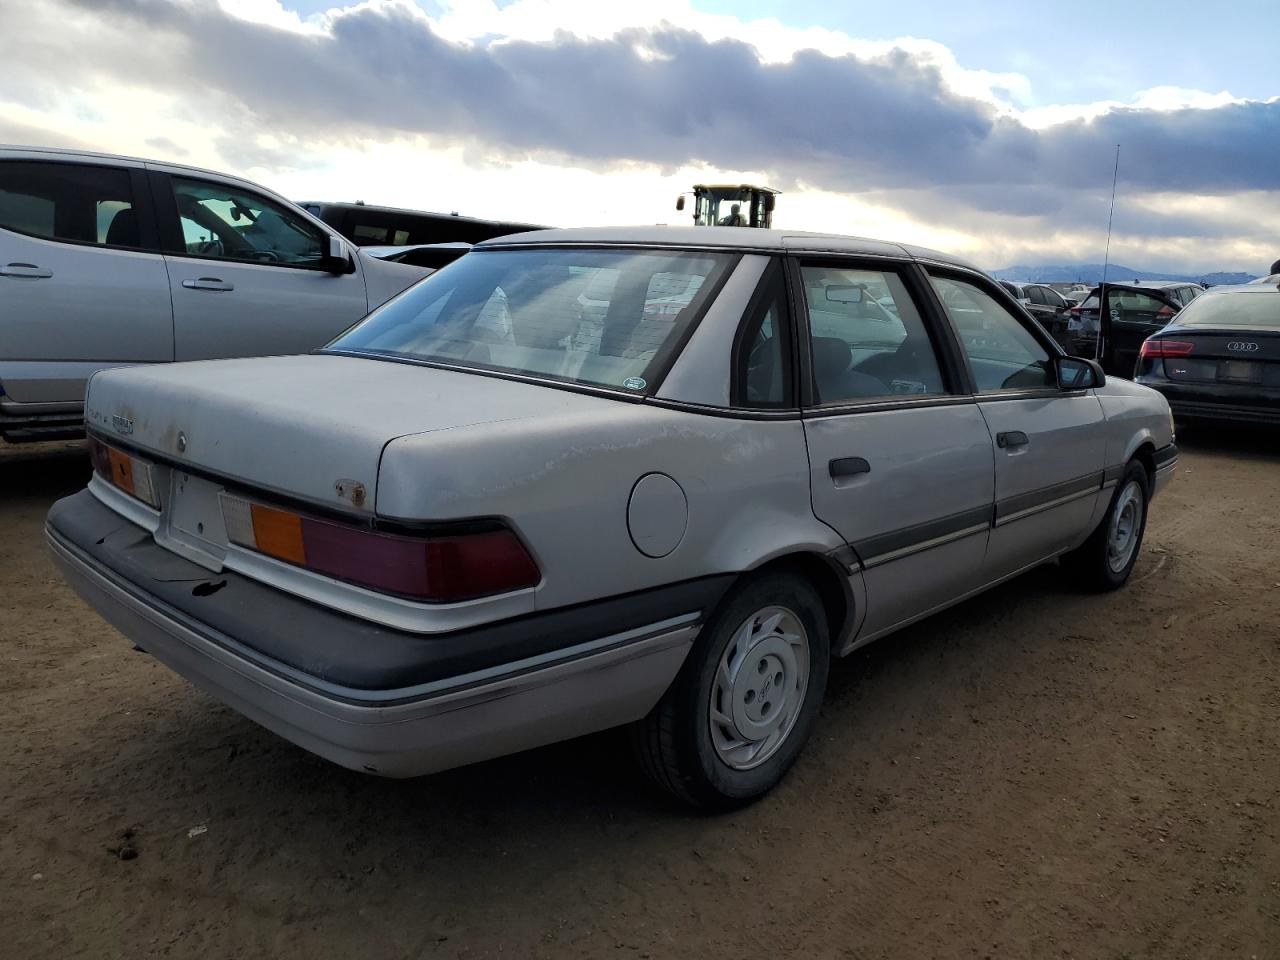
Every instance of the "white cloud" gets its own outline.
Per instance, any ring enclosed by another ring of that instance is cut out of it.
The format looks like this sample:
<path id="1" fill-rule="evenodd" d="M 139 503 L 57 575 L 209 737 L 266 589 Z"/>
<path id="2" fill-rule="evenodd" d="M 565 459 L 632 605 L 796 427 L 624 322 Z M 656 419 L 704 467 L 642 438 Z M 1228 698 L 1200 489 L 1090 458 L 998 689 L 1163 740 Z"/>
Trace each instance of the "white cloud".
<path id="1" fill-rule="evenodd" d="M 669 24 L 712 42 L 728 39 L 752 45 L 763 63 L 785 67 L 808 50 L 830 57 L 931 67 L 943 80 L 942 92 L 922 90 L 919 97 L 939 101 L 944 121 L 960 110 L 948 93 L 981 102 L 944 142 L 913 142 L 911 125 L 895 112 L 855 152 L 843 141 L 815 137 L 791 153 L 719 151 L 719 164 L 697 164 L 688 151 L 574 155 L 569 144 L 548 139 L 505 140 L 494 126 L 456 133 L 422 120 L 440 112 L 431 107 L 401 123 L 393 111 L 363 124 L 378 106 L 366 93 L 386 89 L 388 103 L 430 103 L 434 88 L 417 92 L 413 58 L 424 54 L 411 38 L 389 75 L 368 74 L 380 51 L 364 60 L 349 34 L 341 67 L 365 95 L 341 116 L 322 90 L 306 105 L 257 79 L 250 86 L 209 83 L 194 110 L 188 88 L 153 82 L 165 70 L 107 68 L 83 58 L 79 73 L 45 77 L 14 70 L 0 97 L 0 126 L 48 129 L 48 141 L 83 142 L 104 150 L 188 162 L 247 175 L 296 198 L 345 199 L 557 224 L 680 222 L 672 206 L 676 194 L 700 180 L 757 181 L 789 176 L 776 218 L 777 226 L 885 237 L 955 251 L 994 268 L 1012 259 L 1095 259 L 1105 220 L 1068 213 L 1098 197 L 1067 185 L 1070 167 L 1051 167 L 1039 155 L 1062 147 L 1034 134 L 1083 119 L 1101 122 L 1118 110 L 1164 113 L 1189 108 L 1210 112 L 1244 102 L 1228 94 L 1158 86 L 1121 101 L 1025 108 L 1036 99 L 1025 76 L 961 66 L 945 46 L 922 38 L 867 42 L 840 32 L 698 12 L 685 0 L 654 0 L 641 6 L 579 0 L 519 0 L 500 8 L 489 0 L 454 0 L 433 18 L 409 0 L 365 0 L 303 17 L 278 0 L 218 0 L 222 10 L 241 21 L 289 34 L 294 48 L 332 40 L 338 20 L 352 10 L 393 13 L 447 40 L 473 48 L 520 46 L 525 78 L 536 49 L 554 56 L 566 33 L 603 44 L 629 28 Z M 1246 193 L 1180 192 L 1123 192 L 1115 249 L 1140 264 L 1249 267 L 1267 252 Z M 103 45 L 151 44 L 131 20 L 46 1 L 31 8 L 31 38 L 55 49 L 62 20 L 101 36 Z M 202 63 L 201 33 L 164 35 L 166 58 Z M 637 33 L 631 50 L 645 64 L 674 57 L 653 34 Z M 630 144 L 673 135 L 662 114 L 646 118 Z M 897 158 L 912 168 L 911 201 L 891 188 Z M 981 127 L 998 115 L 1027 137 L 996 137 Z M 580 137 L 601 118 L 569 117 L 564 130 Z M 627 107 L 634 111 L 671 103 L 646 91 Z M 541 136 L 561 119 L 554 111 L 531 120 Z M 783 117 L 760 116 L 760 140 L 767 141 Z M 896 96 L 898 71 L 886 68 L 887 92 Z M 1022 183 L 999 183 L 1003 169 L 1018 170 Z M 719 59 L 704 42 L 691 57 Z M 192 10 L 208 8 L 197 0 L 174 0 Z M 930 179 L 940 168 L 954 179 Z M 1205 230 L 1222 233 L 1206 245 Z M 764 169 L 732 169 L 758 162 Z M 640 84 L 650 73 L 633 71 Z"/>

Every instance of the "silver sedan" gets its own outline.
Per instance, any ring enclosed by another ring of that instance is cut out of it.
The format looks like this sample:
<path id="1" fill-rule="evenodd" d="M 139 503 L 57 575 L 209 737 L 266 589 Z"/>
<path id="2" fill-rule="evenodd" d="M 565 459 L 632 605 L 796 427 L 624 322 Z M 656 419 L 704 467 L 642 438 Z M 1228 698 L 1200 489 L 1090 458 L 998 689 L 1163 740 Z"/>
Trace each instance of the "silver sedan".
<path id="1" fill-rule="evenodd" d="M 619 725 L 630 725 L 639 760 L 661 786 L 694 805 L 719 808 L 755 799 L 781 780 L 813 730 L 832 659 L 1031 568 L 1057 559 L 1086 588 L 1115 589 L 1127 582 L 1139 552 L 1150 500 L 1171 478 L 1177 458 L 1168 406 L 1156 391 L 1105 376 L 1093 361 L 1068 358 L 994 280 L 963 261 L 912 247 L 843 237 L 710 228 L 544 231 L 488 242 L 388 303 L 316 354 L 105 371 L 92 378 L 85 407 L 96 473 L 87 490 L 56 503 L 46 529 L 65 577 L 111 624 L 180 674 L 283 737 L 347 767 L 388 776 L 413 776 Z"/>

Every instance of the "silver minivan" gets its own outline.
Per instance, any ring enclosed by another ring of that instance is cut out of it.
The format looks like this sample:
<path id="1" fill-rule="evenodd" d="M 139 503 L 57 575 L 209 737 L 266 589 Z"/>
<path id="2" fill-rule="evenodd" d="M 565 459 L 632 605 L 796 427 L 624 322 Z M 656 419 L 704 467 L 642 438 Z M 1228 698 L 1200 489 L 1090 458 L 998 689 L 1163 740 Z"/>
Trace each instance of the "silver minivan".
<path id="1" fill-rule="evenodd" d="M 365 255 L 326 224 L 277 194 L 239 178 L 190 167 L 108 155 L 41 148 L 0 146 L 0 437 L 11 442 L 74 436 L 81 431 L 85 383 L 95 370 L 111 366 L 217 358 L 302 353 L 318 347 L 430 271 Z"/>

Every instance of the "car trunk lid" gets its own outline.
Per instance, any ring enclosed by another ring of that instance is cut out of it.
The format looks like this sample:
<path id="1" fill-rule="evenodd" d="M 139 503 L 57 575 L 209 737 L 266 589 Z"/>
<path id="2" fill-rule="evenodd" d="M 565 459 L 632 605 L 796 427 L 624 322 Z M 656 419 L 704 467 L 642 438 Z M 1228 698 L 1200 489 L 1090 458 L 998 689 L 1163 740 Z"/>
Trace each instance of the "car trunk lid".
<path id="1" fill-rule="evenodd" d="M 1200 328 L 1173 328 L 1165 330 L 1159 340 L 1192 345 L 1186 355 L 1164 356 L 1165 373 L 1172 381 L 1209 382 L 1280 387 L 1280 331 L 1261 331 L 1220 326 Z"/>
<path id="2" fill-rule="evenodd" d="M 380 457 L 387 443 L 401 436 L 546 415 L 567 409 L 617 402 L 553 387 L 419 365 L 346 356 L 308 355 L 165 365 L 103 372 L 91 381 L 86 404 L 86 425 L 106 438 L 232 487 L 249 488 L 344 511 L 373 514 Z"/>

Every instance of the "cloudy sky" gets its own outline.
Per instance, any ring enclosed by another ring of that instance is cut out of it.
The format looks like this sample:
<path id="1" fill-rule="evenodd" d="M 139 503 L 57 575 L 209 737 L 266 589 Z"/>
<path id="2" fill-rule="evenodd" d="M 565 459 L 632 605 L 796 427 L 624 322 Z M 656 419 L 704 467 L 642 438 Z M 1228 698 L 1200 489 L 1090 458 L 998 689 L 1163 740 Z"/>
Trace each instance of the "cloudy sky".
<path id="1" fill-rule="evenodd" d="M 298 199 L 351 200 L 563 225 L 675 222 L 674 196 L 698 181 L 763 182 L 782 190 L 774 225 L 918 242 L 967 255 L 986 267 L 1102 259 L 1116 143 L 1122 144 L 1112 260 L 1155 271 L 1261 270 L 1280 254 L 1280 86 L 1275 0 L 1226 4 L 1113 2 L 832 3 L 827 0 L 508 0 L 87 0 L 0 0 L 0 142 L 84 147 L 198 164 L 244 175 Z"/>

